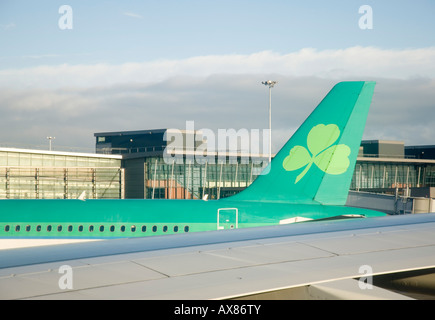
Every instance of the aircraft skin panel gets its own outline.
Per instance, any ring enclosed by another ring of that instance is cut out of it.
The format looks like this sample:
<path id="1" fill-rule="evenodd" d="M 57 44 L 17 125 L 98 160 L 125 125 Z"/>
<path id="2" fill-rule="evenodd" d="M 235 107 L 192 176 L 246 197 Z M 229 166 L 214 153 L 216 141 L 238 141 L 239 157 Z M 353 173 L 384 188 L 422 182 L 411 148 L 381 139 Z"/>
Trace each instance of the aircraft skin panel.
<path id="1" fill-rule="evenodd" d="M 435 213 L 408 216 L 395 216 L 358 220 L 330 221 L 256 228 L 220 231 L 147 238 L 106 240 L 92 243 L 0 251 L 0 298 L 7 299 L 228 299 L 305 286 L 330 283 L 334 281 L 407 271 L 435 268 Z M 58 271 L 62 265 L 71 265 L 73 276 L 73 289 L 62 289 L 58 286 L 61 275 Z M 370 289 L 360 289 L 356 279 L 354 293 L 361 290 L 363 295 L 370 295 Z M 338 248 L 337 243 L 347 243 L 344 247 Z M 371 273 L 366 272 L 368 266 Z"/>

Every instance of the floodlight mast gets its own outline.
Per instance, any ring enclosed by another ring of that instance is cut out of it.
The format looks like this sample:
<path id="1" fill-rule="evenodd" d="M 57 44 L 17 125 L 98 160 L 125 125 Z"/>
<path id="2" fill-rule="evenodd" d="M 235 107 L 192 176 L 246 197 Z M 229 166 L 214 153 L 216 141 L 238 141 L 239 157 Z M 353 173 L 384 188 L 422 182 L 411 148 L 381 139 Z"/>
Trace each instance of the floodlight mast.
<path id="1" fill-rule="evenodd" d="M 268 80 L 261 83 L 269 87 L 269 163 L 271 163 L 271 152 L 272 138 L 271 117 L 271 107 L 272 109 L 271 102 L 271 90 L 277 82 L 277 81 Z"/>
<path id="2" fill-rule="evenodd" d="M 49 151 L 52 151 L 52 140 L 56 138 L 54 137 L 49 136 L 49 137 L 46 138 L 49 140 Z"/>

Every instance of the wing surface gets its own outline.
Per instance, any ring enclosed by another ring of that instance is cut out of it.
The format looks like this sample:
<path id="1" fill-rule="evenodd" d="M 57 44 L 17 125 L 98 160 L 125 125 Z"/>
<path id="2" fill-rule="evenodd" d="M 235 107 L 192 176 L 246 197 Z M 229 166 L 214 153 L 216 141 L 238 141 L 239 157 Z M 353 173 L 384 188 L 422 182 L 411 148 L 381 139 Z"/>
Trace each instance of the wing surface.
<path id="1" fill-rule="evenodd" d="M 421 214 L 335 221 L 313 222 L 280 226 L 206 232 L 149 238 L 108 240 L 83 244 L 74 244 L 7 250 L 0 251 L 0 299 L 175 299 L 296 298 L 375 298 L 398 299 L 406 296 L 375 287 L 370 289 L 360 287 L 371 283 L 354 280 L 360 278 L 369 279 L 381 276 L 418 272 L 430 277 L 435 264 L 435 214 Z M 62 288 L 69 278 L 73 288 Z"/>

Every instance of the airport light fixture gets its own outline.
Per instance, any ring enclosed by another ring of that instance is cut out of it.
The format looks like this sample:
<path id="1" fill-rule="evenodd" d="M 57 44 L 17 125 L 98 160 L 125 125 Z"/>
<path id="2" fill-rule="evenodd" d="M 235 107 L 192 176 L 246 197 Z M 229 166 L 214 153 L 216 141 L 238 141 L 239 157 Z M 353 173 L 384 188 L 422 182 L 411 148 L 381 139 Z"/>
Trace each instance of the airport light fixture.
<path id="1" fill-rule="evenodd" d="M 271 138 L 272 134 L 271 121 L 271 107 L 272 109 L 271 102 L 271 90 L 277 82 L 278 81 L 266 80 L 268 81 L 264 81 L 261 83 L 269 87 L 269 163 L 271 163 L 271 144 L 272 146 Z"/>
<path id="2" fill-rule="evenodd" d="M 46 138 L 49 140 L 49 151 L 52 151 L 52 140 L 56 138 L 54 137 L 49 136 L 49 137 Z"/>

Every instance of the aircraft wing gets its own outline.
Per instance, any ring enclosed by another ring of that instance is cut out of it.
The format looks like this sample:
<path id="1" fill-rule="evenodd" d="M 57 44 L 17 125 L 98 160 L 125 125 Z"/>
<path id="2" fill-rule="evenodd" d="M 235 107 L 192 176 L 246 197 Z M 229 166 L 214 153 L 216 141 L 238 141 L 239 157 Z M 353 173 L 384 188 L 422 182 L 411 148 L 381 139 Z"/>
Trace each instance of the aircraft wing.
<path id="1" fill-rule="evenodd" d="M 128 239 L 118 239 L 87 243 L 27 248 L 0 251 L 0 299 L 7 299 L 244 299 L 327 299 L 400 299 L 410 297 L 377 286 L 388 281 L 389 285 L 401 285 L 421 294 L 433 294 L 434 289 L 432 272 L 435 267 L 435 214 L 421 214 L 372 218 L 312 222 L 277 226 Z M 410 277 L 417 280 L 407 281 Z"/>

